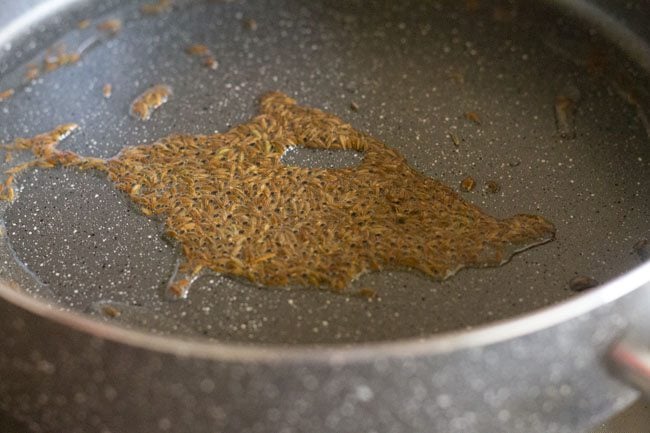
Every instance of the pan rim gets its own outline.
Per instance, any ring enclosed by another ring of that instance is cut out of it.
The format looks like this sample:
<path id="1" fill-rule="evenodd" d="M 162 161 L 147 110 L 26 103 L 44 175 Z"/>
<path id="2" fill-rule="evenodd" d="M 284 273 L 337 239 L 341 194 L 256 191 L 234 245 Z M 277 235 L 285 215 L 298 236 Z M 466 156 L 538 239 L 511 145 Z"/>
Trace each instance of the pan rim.
<path id="1" fill-rule="evenodd" d="M 525 314 L 480 325 L 470 330 L 460 330 L 438 333 L 425 338 L 406 338 L 394 340 L 348 344 L 306 345 L 256 344 L 219 342 L 176 336 L 164 336 L 148 333 L 143 330 L 124 328 L 100 321 L 78 312 L 63 310 L 27 294 L 16 291 L 5 284 L 0 283 L 0 298 L 41 318 L 47 319 L 90 336 L 137 348 L 165 354 L 226 362 L 230 361 L 260 363 L 273 363 L 308 362 L 314 364 L 344 364 L 390 358 L 401 358 L 406 353 L 412 356 L 429 356 L 495 344 L 544 330 L 576 318 L 612 303 L 629 294 L 645 287 L 650 288 L 650 261 L 647 262 L 591 291 Z"/>
<path id="2" fill-rule="evenodd" d="M 585 23 L 596 27 L 602 36 L 611 43 L 619 48 L 625 53 L 642 69 L 647 72 L 650 72 L 650 41 L 640 35 L 619 19 L 613 16 L 605 9 L 586 0 L 542 0 L 546 3 L 568 14 L 572 14 Z"/>
<path id="3" fill-rule="evenodd" d="M 160 336 L 141 330 L 124 328 L 96 320 L 79 312 L 66 311 L 0 283 L 0 299 L 20 308 L 36 316 L 59 324 L 86 335 L 141 349 L 174 355 L 221 361 L 272 363 L 283 362 L 303 362 L 335 364 L 370 361 L 379 358 L 401 358 L 406 353 L 412 356 L 428 356 L 495 344 L 550 328 L 613 303 L 621 298 L 645 287 L 650 288 L 650 260 L 591 291 L 536 310 L 508 318 L 479 325 L 473 329 L 442 332 L 423 338 L 403 338 L 395 340 L 349 344 L 307 345 L 254 344 L 219 342 L 176 336 Z M 545 0 L 545 2 L 575 13 L 601 30 L 604 36 L 621 48 L 646 71 L 650 71 L 650 50 L 646 41 L 631 31 L 621 22 L 611 17 L 603 10 L 583 0 Z M 31 26 L 43 21 L 60 10 L 80 2 L 80 0 L 57 0 L 42 3 L 43 7 L 18 16 L 10 30 Z M 1 34 L 0 40 L 12 39 L 15 35 L 6 29 Z"/>

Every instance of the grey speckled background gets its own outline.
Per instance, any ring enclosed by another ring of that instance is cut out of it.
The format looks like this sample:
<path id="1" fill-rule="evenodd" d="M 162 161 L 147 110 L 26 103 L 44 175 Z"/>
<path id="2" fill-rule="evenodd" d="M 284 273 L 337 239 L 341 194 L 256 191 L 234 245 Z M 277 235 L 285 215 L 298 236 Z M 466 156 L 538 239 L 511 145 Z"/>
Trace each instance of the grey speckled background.
<path id="1" fill-rule="evenodd" d="M 591 433 L 645 433 L 650 422 L 650 404 L 643 402 L 638 402 L 622 413 L 601 426 L 591 431 Z M 5 415 L 0 414 L 0 432 L 5 433 L 28 433 L 30 430 L 26 425 L 13 420 Z"/>

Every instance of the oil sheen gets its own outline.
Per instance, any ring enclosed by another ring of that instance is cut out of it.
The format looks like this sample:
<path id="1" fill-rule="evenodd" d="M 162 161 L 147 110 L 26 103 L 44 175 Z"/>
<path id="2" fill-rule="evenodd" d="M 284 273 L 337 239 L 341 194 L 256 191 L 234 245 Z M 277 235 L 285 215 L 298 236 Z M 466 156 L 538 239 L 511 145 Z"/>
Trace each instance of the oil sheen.
<path id="1" fill-rule="evenodd" d="M 500 220 L 465 201 L 449 187 L 416 171 L 399 152 L 376 139 L 355 129 L 339 118 L 318 109 L 298 105 L 295 100 L 276 91 L 262 97 L 259 115 L 225 133 L 209 135 L 171 135 L 148 145 L 126 147 L 111 159 L 89 158 L 57 149 L 55 145 L 75 128 L 74 124 L 60 126 L 55 131 L 27 139 L 19 139 L 7 147 L 12 150 L 30 149 L 37 159 L 12 169 L 2 192 L 3 198 L 13 200 L 12 177 L 28 167 L 73 166 L 105 172 L 118 189 L 126 193 L 146 215 L 163 219 L 168 236 L 180 244 L 184 259 L 177 280 L 169 286 L 174 296 L 184 296 L 192 278 L 206 269 L 225 275 L 243 278 L 260 286 L 304 286 L 343 290 L 360 274 L 387 269 L 407 269 L 419 271 L 435 279 L 446 279 L 462 268 L 504 265 L 514 253 L 554 239 L 554 226 L 541 216 L 520 214 Z M 283 153 L 295 147 L 354 150 L 364 156 L 355 167 L 317 168 L 289 166 L 282 162 Z"/>

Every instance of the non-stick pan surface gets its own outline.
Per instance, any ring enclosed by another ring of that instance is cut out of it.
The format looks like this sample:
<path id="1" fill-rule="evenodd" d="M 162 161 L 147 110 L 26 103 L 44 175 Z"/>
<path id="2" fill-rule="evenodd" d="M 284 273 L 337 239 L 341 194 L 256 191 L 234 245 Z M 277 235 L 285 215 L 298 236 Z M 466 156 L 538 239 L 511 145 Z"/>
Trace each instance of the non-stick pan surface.
<path id="1" fill-rule="evenodd" d="M 440 331 L 467 328 L 527 312 L 574 296 L 568 282 L 580 274 L 604 282 L 640 264 L 633 246 L 650 234 L 650 145 L 640 106 L 644 96 L 643 77 L 593 31 L 583 30 L 572 20 L 529 2 L 319 2 L 286 0 L 271 2 L 174 2 L 173 9 L 154 16 L 142 15 L 134 1 L 67 2 L 41 23 L 3 36 L 0 58 L 0 89 L 15 88 L 15 96 L 0 104 L 0 141 L 5 142 L 50 130 L 60 123 L 75 122 L 82 127 L 61 145 L 82 154 L 109 158 L 125 146 L 148 143 L 173 132 L 210 134 L 223 131 L 254 116 L 260 95 L 270 90 L 284 91 L 303 104 L 326 109 L 399 150 L 414 168 L 457 189 L 462 178 L 474 176 L 479 188 L 462 196 L 494 216 L 505 217 L 520 213 L 539 214 L 556 224 L 556 240 L 519 254 L 503 267 L 464 270 L 445 281 L 432 281 L 416 273 L 387 271 L 362 276 L 348 292 L 371 286 L 379 295 L 373 300 L 312 289 L 263 289 L 223 276 L 205 276 L 194 284 L 187 300 L 169 301 L 160 296 L 178 260 L 178 250 L 162 237 L 163 225 L 145 216 L 100 173 L 70 169 L 29 170 L 19 177 L 16 202 L 0 204 L 6 234 L 0 241 L 0 278 L 65 308 L 96 315 L 100 319 L 167 334 L 203 337 L 224 341 L 294 344 L 317 343 L 347 343 L 427 336 Z M 46 50 L 60 41 L 71 50 L 84 49 L 80 62 L 25 82 L 27 63 L 42 62 Z M 173 87 L 173 97 L 145 123 L 129 116 L 129 104 L 145 89 L 161 82 Z M 556 97 L 578 90 L 580 95 L 575 116 L 576 139 L 560 138 L 554 114 Z M 350 155 L 314 152 L 296 156 L 294 163 L 320 166 L 356 163 Z M 184 50 L 193 42 L 207 45 L 220 63 L 217 70 L 208 69 Z M 97 24 L 112 18 L 123 20 L 123 27 L 114 37 L 96 29 Z M 113 318 L 101 315 L 103 305 L 113 305 L 122 314 Z M 483 186 L 490 180 L 501 185 L 497 193 L 487 193 Z M 104 98 L 101 87 L 112 83 L 112 97 Z M 477 113 L 480 125 L 465 118 L 467 112 Z M 76 24 L 86 18 L 92 23 L 82 30 Z M 29 157 L 18 155 L 6 167 Z"/>

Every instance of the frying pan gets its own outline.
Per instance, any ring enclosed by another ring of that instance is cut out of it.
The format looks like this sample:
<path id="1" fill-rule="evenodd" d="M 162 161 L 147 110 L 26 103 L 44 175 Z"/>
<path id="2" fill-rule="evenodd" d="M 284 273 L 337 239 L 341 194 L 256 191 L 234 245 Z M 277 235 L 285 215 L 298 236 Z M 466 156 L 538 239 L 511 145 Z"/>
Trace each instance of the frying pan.
<path id="1" fill-rule="evenodd" d="M 0 407 L 39 431 L 238 431 L 242 432 L 315 431 L 576 432 L 593 425 L 633 402 L 647 383 L 642 347 L 647 347 L 650 264 L 643 265 L 643 241 L 650 233 L 650 146 L 644 105 L 648 102 L 648 52 L 643 33 L 643 4 L 609 5 L 607 10 L 588 2 L 385 2 L 377 1 L 175 2 L 171 10 L 144 16 L 134 1 L 53 1 L 1 2 L 0 85 L 16 92 L 0 106 L 0 135 L 5 143 L 47 131 L 64 122 L 81 125 L 61 146 L 87 156 L 110 157 L 127 145 L 150 143 L 173 132 L 204 134 L 222 132 L 253 117 L 261 94 L 278 89 L 304 104 L 329 111 L 400 151 L 415 169 L 454 188 L 470 174 L 480 187 L 462 197 L 501 219 L 517 213 L 539 214 L 556 224 L 556 240 L 521 253 L 502 267 L 464 270 L 444 281 L 433 281 L 409 271 L 384 271 L 361 276 L 342 294 L 310 288 L 290 289 L 257 287 L 224 275 L 208 274 L 193 284 L 187 299 L 172 302 L 161 295 L 179 259 L 179 249 L 163 237 L 163 224 L 143 214 L 100 173 L 59 168 L 30 170 L 18 176 L 15 202 L 2 204 L 0 335 Z M 174 94 L 146 123 L 129 116 L 129 105 L 141 91 L 159 82 L 172 86 Z M 81 53 L 81 60 L 26 82 L 27 64 L 42 62 L 47 49 L 58 44 Z M 286 164 L 331 167 L 358 163 L 358 154 L 300 150 L 287 157 Z M 215 71 L 184 52 L 193 42 L 207 45 L 220 63 Z M 579 295 L 568 286 L 578 276 L 594 278 L 603 285 Z M 576 109 L 564 121 L 555 115 L 558 97 L 571 97 Z M 114 35 L 95 28 L 107 19 L 121 19 L 123 28 Z M 354 294 L 366 286 L 378 292 L 371 300 Z M 15 154 L 7 167 L 29 159 L 28 154 Z M 496 181 L 501 190 L 491 194 L 483 186 Z M 106 83 L 114 86 L 110 99 L 101 94 Z M 108 305 L 121 314 L 103 315 Z"/>

